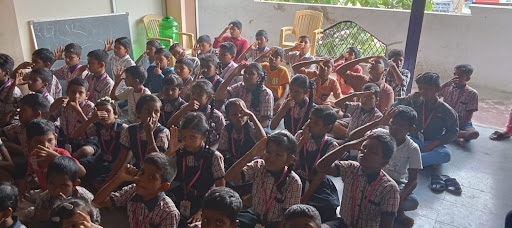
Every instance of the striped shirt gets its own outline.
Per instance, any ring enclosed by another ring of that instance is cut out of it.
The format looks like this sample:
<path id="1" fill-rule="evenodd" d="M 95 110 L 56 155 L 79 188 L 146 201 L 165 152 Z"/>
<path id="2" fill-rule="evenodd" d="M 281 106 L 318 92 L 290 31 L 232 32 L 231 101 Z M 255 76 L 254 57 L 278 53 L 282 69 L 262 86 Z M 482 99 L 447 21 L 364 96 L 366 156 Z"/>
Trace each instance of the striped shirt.
<path id="1" fill-rule="evenodd" d="M 82 65 L 78 64 L 76 65 L 71 67 L 66 65 L 64 65 L 60 67 L 52 69 L 51 70 L 56 78 L 59 80 L 66 80 L 66 82 L 70 82 L 69 81 L 77 76 L 76 74 L 78 70 L 78 68 Z M 85 71 L 79 76 L 82 78 L 86 77 L 84 76 L 89 72 Z"/>
<path id="2" fill-rule="evenodd" d="M 345 113 L 347 113 L 351 115 L 351 119 L 348 128 L 348 132 L 349 134 L 356 129 L 364 125 L 380 118 L 383 116 L 381 112 L 377 109 L 375 107 L 370 110 L 371 111 L 365 112 L 362 108 L 362 107 L 361 103 L 357 102 L 346 102 L 346 108 Z"/>
<path id="3" fill-rule="evenodd" d="M 144 91 L 140 93 L 135 93 L 133 87 L 127 87 L 125 90 L 115 96 L 120 100 L 127 100 L 128 102 L 128 121 L 131 123 L 135 123 L 139 122 L 136 112 L 136 104 L 137 102 L 140 98 L 141 97 L 146 94 L 151 94 L 150 90 L 148 88 L 144 88 Z"/>
<path id="4" fill-rule="evenodd" d="M 264 50 L 260 51 L 259 48 L 252 50 L 248 53 L 246 55 L 245 60 L 250 60 L 254 61 L 255 60 L 263 54 L 269 51 L 270 49 L 267 47 L 265 47 Z M 262 59 L 262 62 L 268 62 L 270 58 L 266 57 Z"/>
<path id="5" fill-rule="evenodd" d="M 406 88 L 409 82 L 410 78 L 410 73 L 408 70 L 404 69 L 400 69 L 399 71 L 401 75 L 403 81 L 402 84 L 398 84 L 394 75 L 392 71 L 388 70 L 385 77 L 385 82 L 389 85 L 390 85 L 393 90 L 395 99 L 401 97 L 405 97 L 406 95 Z"/>
<path id="6" fill-rule="evenodd" d="M 55 123 L 60 118 L 60 129 L 66 136 L 71 136 L 76 128 L 83 124 L 80 120 L 78 114 L 71 108 L 67 107 L 62 107 L 58 109 L 53 113 L 51 115 L 49 119 Z M 83 113 L 87 118 L 91 117 L 95 109 L 95 104 L 88 100 L 84 100 L 80 105 Z"/>
<path id="7" fill-rule="evenodd" d="M 270 118 L 273 116 L 274 98 L 272 92 L 267 87 L 263 86 L 260 95 L 260 105 L 257 109 L 251 105 L 252 97 L 252 91 L 247 91 L 244 81 L 236 84 L 229 87 L 227 91 L 231 98 L 239 98 L 243 100 L 250 111 L 252 111 L 256 116 L 259 119 L 263 117 Z"/>
<path id="8" fill-rule="evenodd" d="M 454 86 L 444 88 L 440 94 L 443 98 L 443 101 L 448 104 L 452 108 L 453 108 L 458 115 L 459 121 L 464 120 L 468 115 L 470 113 L 478 111 L 478 96 L 479 98 L 478 92 L 474 89 L 466 85 L 465 89 L 460 89 Z M 459 123 L 460 127 L 465 125 L 468 123 Z"/>
<path id="9" fill-rule="evenodd" d="M 383 176 L 379 179 L 377 175 L 367 175 L 363 173 L 359 163 L 351 161 L 338 161 L 335 163 L 339 170 L 339 175 L 342 179 L 344 183 L 343 192 L 343 198 L 340 207 L 340 215 L 345 222 L 350 226 L 352 219 L 356 222 L 355 227 L 366 228 L 379 227 L 381 215 L 388 215 L 396 216 L 400 200 L 398 187 L 394 180 L 388 176 L 385 172 L 381 172 Z M 352 215 L 353 198 L 356 197 L 355 202 L 354 218 Z M 373 193 L 369 195 L 373 183 L 377 183 Z M 356 190 L 357 194 L 354 196 L 353 191 L 354 186 L 358 186 Z M 356 176 L 358 176 L 358 185 L 355 184 Z M 369 196 L 368 204 L 364 203 Z M 377 179 L 380 182 L 375 182 Z"/>
<path id="10" fill-rule="evenodd" d="M 127 68 L 135 65 L 135 63 L 131 58 L 129 55 L 127 55 L 121 58 L 116 56 L 112 53 L 109 57 L 108 62 L 112 70 L 112 72 L 118 72 L 123 71 Z M 126 85 L 124 80 L 122 80 L 116 92 L 116 94 L 122 92 L 125 88 L 126 90 Z M 123 78 L 125 75 L 125 73 L 123 73 Z"/>
<path id="11" fill-rule="evenodd" d="M 286 182 L 280 190 L 276 189 L 276 182 L 280 179 L 282 174 L 280 172 L 277 178 L 270 173 L 266 168 L 264 160 L 258 159 L 244 166 L 242 173 L 243 175 L 242 182 L 253 181 L 253 190 L 252 188 L 253 204 L 254 210 L 261 219 L 266 207 L 265 202 L 272 203 L 266 213 L 266 218 L 263 222 L 265 223 L 270 222 L 278 222 L 283 221 L 284 212 L 293 205 L 300 203 L 302 184 L 297 174 L 293 171 L 285 178 Z M 270 199 L 276 194 L 273 201 Z M 265 197 L 265 191 L 267 199 L 263 198 Z"/>
<path id="12" fill-rule="evenodd" d="M 48 86 L 47 89 L 49 94 L 52 98 L 56 99 L 60 97 L 62 97 L 62 87 L 58 79 L 54 76 L 53 77 L 52 81 L 51 86 Z"/>
<path id="13" fill-rule="evenodd" d="M 114 207 L 122 207 L 126 206 L 130 223 L 130 227 L 138 227 L 149 228 L 154 227 L 177 228 L 180 217 L 180 213 L 171 199 L 162 192 L 154 198 L 147 201 L 143 201 L 142 197 L 135 192 L 135 184 L 132 184 L 117 192 L 111 193 L 110 199 Z M 142 226 L 137 226 L 138 223 Z"/>
<path id="14" fill-rule="evenodd" d="M 89 87 L 88 91 L 90 94 L 88 98 L 91 102 L 95 103 L 100 99 L 104 97 L 108 97 L 114 85 L 114 81 L 111 79 L 107 73 L 102 74 L 104 75 L 98 76 L 91 74 L 89 74 L 86 78 L 87 82 L 88 80 Z"/>

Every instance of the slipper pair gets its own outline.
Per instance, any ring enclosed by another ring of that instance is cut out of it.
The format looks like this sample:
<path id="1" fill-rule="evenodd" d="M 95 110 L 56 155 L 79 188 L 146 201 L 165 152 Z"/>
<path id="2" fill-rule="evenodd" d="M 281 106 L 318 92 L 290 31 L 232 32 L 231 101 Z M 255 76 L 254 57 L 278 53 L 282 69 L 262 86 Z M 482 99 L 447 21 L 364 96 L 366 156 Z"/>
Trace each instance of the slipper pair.
<path id="1" fill-rule="evenodd" d="M 500 140 L 506 139 L 511 137 L 510 135 L 503 133 L 505 132 L 496 131 L 494 132 L 489 136 L 491 140 L 499 141 Z"/>
<path id="2" fill-rule="evenodd" d="M 430 186 L 431 190 L 435 193 L 441 193 L 445 191 L 449 192 L 455 195 L 461 195 L 462 191 L 461 187 L 458 181 L 454 178 L 452 178 L 446 175 L 441 175 L 443 176 L 437 175 L 431 175 L 431 181 Z M 444 179 L 442 178 L 445 177 Z"/>

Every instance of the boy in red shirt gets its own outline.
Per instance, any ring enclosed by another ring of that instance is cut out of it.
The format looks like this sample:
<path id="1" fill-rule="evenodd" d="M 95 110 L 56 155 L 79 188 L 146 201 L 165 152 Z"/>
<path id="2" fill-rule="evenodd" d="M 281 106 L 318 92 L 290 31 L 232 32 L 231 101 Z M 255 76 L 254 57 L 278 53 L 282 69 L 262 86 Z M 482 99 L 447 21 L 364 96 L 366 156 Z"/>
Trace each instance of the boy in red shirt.
<path id="1" fill-rule="evenodd" d="M 246 51 L 249 47 L 250 46 L 249 41 L 245 38 L 241 36 L 242 28 L 242 24 L 239 20 L 235 20 L 230 22 L 228 26 L 223 30 L 219 36 L 215 38 L 213 45 L 213 48 L 219 48 L 222 43 L 227 42 L 232 42 L 236 47 L 236 54 L 234 58 L 232 59 L 236 62 L 238 60 L 240 55 Z M 230 35 L 228 36 L 229 35 L 223 36 L 229 31 Z"/>

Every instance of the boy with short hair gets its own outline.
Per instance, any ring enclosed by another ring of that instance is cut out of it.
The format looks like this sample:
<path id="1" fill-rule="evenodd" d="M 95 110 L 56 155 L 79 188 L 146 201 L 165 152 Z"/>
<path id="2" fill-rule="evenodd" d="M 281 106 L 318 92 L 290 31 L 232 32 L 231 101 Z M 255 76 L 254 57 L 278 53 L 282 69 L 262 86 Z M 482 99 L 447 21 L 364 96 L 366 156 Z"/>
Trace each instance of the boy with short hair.
<path id="1" fill-rule="evenodd" d="M 75 150 L 81 148 L 82 140 L 74 140 L 71 136 L 76 128 L 81 124 L 86 122 L 89 117 L 91 116 L 94 111 L 94 105 L 91 101 L 87 100 L 89 94 L 88 90 L 89 86 L 88 82 L 84 79 L 80 78 L 75 78 L 69 81 L 67 90 L 66 92 L 67 96 L 56 99 L 54 103 L 50 107 L 48 120 L 55 122 L 60 118 L 60 125 L 57 143 L 59 148 L 64 148 L 72 153 Z"/>
<path id="2" fill-rule="evenodd" d="M 389 134 L 382 132 L 374 132 L 374 133 L 353 141 L 347 143 L 326 155 L 318 161 L 317 168 L 320 173 L 337 177 L 341 177 L 344 183 L 343 194 L 339 213 L 341 217 L 334 221 L 325 223 L 330 227 L 366 227 L 370 228 L 385 227 L 392 227 L 400 202 L 399 190 L 396 183 L 382 170 L 389 162 L 395 150 L 395 141 Z M 359 150 L 358 162 L 350 161 L 338 161 L 344 154 L 348 150 Z"/>
<path id="3" fill-rule="evenodd" d="M 148 70 L 149 66 L 154 65 L 155 61 L 155 53 L 156 49 L 160 48 L 161 46 L 159 42 L 155 40 L 148 40 L 146 44 L 146 49 L 141 55 L 134 63 L 138 66 L 142 66 L 144 70 Z"/>
<path id="4" fill-rule="evenodd" d="M 139 66 L 130 66 L 124 70 L 125 78 L 121 77 L 124 75 L 118 73 L 115 76 L 115 81 L 114 86 L 110 93 L 110 97 L 114 100 L 118 101 L 121 100 L 128 100 L 128 119 L 129 123 L 136 123 L 141 120 L 138 120 L 135 108 L 136 104 L 140 97 L 146 94 L 152 94 L 147 87 L 146 89 L 143 85 L 146 80 L 147 75 L 143 68 Z M 116 94 L 117 88 L 123 80 L 128 87 L 120 93 Z"/>
<path id="5" fill-rule="evenodd" d="M 52 81 L 53 75 L 51 71 L 49 69 L 45 68 L 37 68 L 32 70 L 29 74 L 28 81 L 28 87 L 31 92 L 40 94 L 48 100 L 50 104 L 54 102 L 54 98 L 50 95 L 47 89 Z"/>
<path id="6" fill-rule="evenodd" d="M 27 177 L 32 177 L 33 173 L 37 178 L 42 190 L 46 190 L 47 186 L 54 185 L 54 182 L 47 182 L 47 169 L 51 161 L 58 156 L 64 156 L 71 157 L 70 153 L 67 150 L 55 147 L 57 135 L 55 133 L 55 127 L 53 123 L 47 120 L 41 119 L 35 119 L 27 124 L 26 128 L 26 132 L 28 143 L 29 152 L 28 161 L 28 172 Z M 72 158 L 77 165 L 77 170 L 78 176 L 84 176 L 86 171 L 82 165 L 80 165 L 78 161 Z"/>
<path id="7" fill-rule="evenodd" d="M 471 120 L 474 112 L 478 111 L 478 92 L 466 84 L 471 78 L 473 71 L 473 66 L 467 64 L 456 65 L 454 69 L 454 77 L 443 85 L 439 96 L 443 97 L 443 101 L 453 108 L 457 114 L 459 119 L 459 130 L 456 142 L 461 145 L 463 145 L 471 140 L 477 139 L 479 137 L 479 133 L 473 126 Z"/>
<path id="8" fill-rule="evenodd" d="M 332 133 L 336 139 L 342 139 L 346 138 L 356 129 L 366 124 L 382 117 L 382 113 L 376 108 L 376 104 L 379 100 L 379 95 L 380 91 L 377 85 L 369 83 L 364 85 L 361 92 L 356 92 L 346 96 L 340 99 L 335 102 L 335 106 L 341 109 L 345 114 L 351 114 L 351 119 L 346 130 L 346 133 L 344 133 L 343 124 L 338 121 L 338 122 Z M 349 102 L 354 100 L 354 98 L 359 98 L 362 102 Z"/>
<path id="9" fill-rule="evenodd" d="M 217 187 L 210 190 L 205 196 L 203 200 L 202 212 L 202 216 L 201 227 L 213 227 L 234 228 L 238 227 L 239 223 L 237 219 L 239 213 L 242 208 L 243 204 L 241 199 L 237 193 L 231 189 L 226 187 Z M 220 223 L 222 226 L 217 225 Z"/>
<path id="10" fill-rule="evenodd" d="M 167 49 L 163 48 L 158 48 L 155 52 L 155 66 L 150 66 L 147 70 L 147 78 L 144 83 L 144 87 L 146 87 L 153 93 L 159 93 L 162 89 L 162 79 L 167 76 L 174 74 L 174 70 L 172 68 L 168 67 L 168 63 L 171 59 L 171 53 Z"/>
<path id="11" fill-rule="evenodd" d="M 194 75 L 198 73 L 200 69 L 200 63 L 198 58 L 191 56 L 187 55 L 186 52 L 186 51 L 180 43 L 173 43 L 169 49 L 170 53 L 172 54 L 176 61 L 180 59 L 186 58 L 193 62 L 193 67 L 191 68 Z"/>
<path id="12" fill-rule="evenodd" d="M 28 157 L 28 142 L 26 134 L 26 124 L 35 119 L 39 118 L 43 118 L 49 112 L 50 104 L 48 100 L 44 98 L 44 96 L 40 94 L 35 93 L 26 95 L 20 99 L 20 106 L 19 117 L 20 123 L 13 124 L 0 129 L 0 137 L 4 137 L 7 139 L 6 143 L 8 142 L 16 145 L 17 146 L 10 145 L 10 150 L 11 154 L 23 155 L 24 157 Z"/>
<path id="13" fill-rule="evenodd" d="M 12 115 L 12 113 L 16 111 L 17 100 L 22 97 L 21 91 L 17 87 L 18 81 L 19 76 L 17 76 L 18 72 L 13 72 L 14 64 L 14 60 L 10 56 L 6 54 L 0 53 L 0 116 L 7 116 Z M 11 124 L 15 122 L 14 118 L 5 123 L 7 125 Z M 10 79 L 15 78 L 17 79 Z"/>
<path id="14" fill-rule="evenodd" d="M 18 204 L 18 189 L 14 186 L 7 182 L 1 182 L 0 185 L 0 227 L 5 228 L 27 228 L 19 221 L 18 216 L 13 215 L 16 211 Z"/>
<path id="15" fill-rule="evenodd" d="M 220 48 L 221 44 L 226 42 L 230 42 L 234 44 L 236 48 L 236 52 L 232 58 L 235 63 L 238 63 L 239 57 L 244 52 L 248 49 L 250 45 L 248 40 L 241 36 L 242 28 L 242 24 L 239 20 L 235 20 L 230 22 L 226 28 L 219 34 L 219 36 L 215 38 L 213 45 L 214 48 Z M 229 31 L 230 35 L 223 36 Z"/>
<path id="16" fill-rule="evenodd" d="M 104 97 L 109 95 L 113 87 L 114 83 L 113 81 L 105 71 L 108 63 L 109 57 L 108 53 L 104 50 L 97 49 L 90 52 L 87 55 L 88 62 L 87 67 L 88 73 L 85 79 L 87 80 L 89 85 L 88 92 L 89 93 L 88 100 L 95 103 L 100 99 Z M 78 74 L 81 74 L 81 70 L 86 70 L 81 67 L 78 72 Z"/>
<path id="17" fill-rule="evenodd" d="M 256 41 L 251 45 L 238 57 L 237 62 L 248 61 L 250 60 L 255 61 L 262 55 L 270 50 L 266 45 L 268 41 L 268 33 L 264 30 L 258 30 L 255 35 Z M 259 60 L 261 62 L 268 62 L 268 56 Z"/>
<path id="18" fill-rule="evenodd" d="M 307 61 L 311 61 L 315 59 L 310 53 L 311 39 L 308 35 L 303 35 L 299 37 L 298 41 L 295 45 L 295 46 L 290 48 L 284 49 L 285 55 L 285 56 L 284 60 L 289 64 L 292 66 L 296 64 L 297 63 Z M 308 69 L 313 70 L 315 69 L 315 65 L 310 65 Z M 300 73 L 294 70 L 294 74 Z"/>
<path id="19" fill-rule="evenodd" d="M 350 141 L 362 137 L 366 132 L 375 131 L 381 131 L 388 132 L 395 139 L 397 146 L 395 151 L 384 171 L 398 184 L 400 191 L 400 201 L 397 218 L 394 220 L 406 227 L 413 227 L 414 220 L 406 215 L 404 211 L 411 211 L 417 209 L 419 202 L 417 197 L 413 192 L 418 183 L 418 174 L 420 169 L 422 169 L 421 153 L 417 144 L 408 137 L 408 133 L 414 130 L 417 118 L 417 114 L 415 110 L 407 106 L 400 105 L 387 111 L 383 117 L 365 125 L 355 130 L 350 136 Z M 381 128 L 372 130 L 380 125 L 383 126 L 389 126 L 389 131 Z"/>
<path id="20" fill-rule="evenodd" d="M 166 196 L 164 192 L 169 188 L 171 183 L 175 177 L 177 172 L 175 163 L 163 153 L 150 153 L 145 159 L 140 171 L 130 165 L 126 164 L 115 177 L 102 188 L 94 197 L 93 204 L 101 208 L 106 207 L 127 207 L 131 227 L 161 227 L 176 228 L 178 225 L 180 214 L 175 205 L 170 198 Z M 129 181 L 134 183 L 117 192 L 112 192 L 121 184 Z"/>
<path id="21" fill-rule="evenodd" d="M 66 85 L 72 79 L 76 77 L 84 77 L 84 74 L 78 75 L 77 73 L 78 69 L 83 66 L 80 63 L 82 51 L 82 47 L 78 44 L 74 43 L 69 43 L 64 47 L 60 46 L 54 51 L 55 55 L 55 62 L 58 60 L 65 60 L 65 65 L 60 67 L 51 69 L 56 78 L 60 80 L 66 80 Z M 53 65 L 54 61 L 52 64 Z"/>
<path id="22" fill-rule="evenodd" d="M 218 55 L 218 54 L 212 46 L 213 46 L 210 36 L 206 35 L 202 35 L 198 37 L 196 41 L 196 44 L 192 51 L 192 57 L 202 58 L 201 57 L 202 55 L 209 54 Z"/>
<path id="23" fill-rule="evenodd" d="M 407 69 L 403 69 L 404 56 L 404 52 L 402 50 L 394 49 L 388 53 L 389 69 L 386 73 L 385 80 L 386 84 L 390 85 L 394 92 L 394 97 L 395 99 L 406 96 L 406 89 L 410 79 L 410 73 Z"/>
<path id="24" fill-rule="evenodd" d="M 345 63 L 336 69 L 336 73 L 342 77 L 345 81 L 345 83 L 353 88 L 355 92 L 360 92 L 363 86 L 368 83 L 373 83 L 378 86 L 380 91 L 379 96 L 379 100 L 377 104 L 377 107 L 380 112 L 383 112 L 390 107 L 394 100 L 394 93 L 392 88 L 385 81 L 385 75 L 389 68 L 389 61 L 385 58 L 381 56 L 371 56 L 363 58 L 357 59 Z M 362 74 L 358 74 L 350 72 L 353 67 L 361 63 L 370 63 L 369 72 L 368 72 L 370 76 L 366 76 Z"/>
<path id="25" fill-rule="evenodd" d="M 65 156 L 57 156 L 49 162 L 46 173 L 46 177 L 48 181 L 47 190 L 42 193 L 37 200 L 34 210 L 34 216 L 31 223 L 41 225 L 50 223 L 49 213 L 56 202 L 67 198 L 74 198 L 82 200 L 89 203 L 93 200 L 94 196 L 89 191 L 84 188 L 79 186 L 81 182 L 79 178 L 79 166 L 73 158 Z M 94 215 L 91 219 L 94 223 L 99 224 L 100 220 L 100 214 L 98 209 L 94 207 Z"/>
<path id="26" fill-rule="evenodd" d="M 329 76 L 332 70 L 334 63 L 331 59 L 318 59 L 320 60 L 305 61 L 297 63 L 292 66 L 294 72 L 300 72 L 306 75 L 309 79 L 313 79 L 316 85 L 314 96 L 314 100 L 315 104 L 320 105 L 332 105 L 332 102 L 327 100 L 332 94 L 335 100 L 342 98 L 341 90 L 337 81 Z M 304 69 L 309 66 L 317 66 L 317 69 L 312 70 L 310 69 Z"/>
<path id="27" fill-rule="evenodd" d="M 320 228 L 321 226 L 321 218 L 319 213 L 314 207 L 304 204 L 296 204 L 287 209 L 284 215 L 284 221 L 283 228 L 292 228 L 303 227 Z"/>
<path id="28" fill-rule="evenodd" d="M 179 76 L 183 83 L 183 87 L 180 92 L 180 96 L 186 101 L 188 101 L 191 95 L 191 91 L 190 90 L 193 83 L 193 69 L 194 65 L 192 61 L 188 58 L 183 58 L 177 60 L 174 67 L 175 73 Z"/>
<path id="29" fill-rule="evenodd" d="M 180 77 L 175 75 L 170 75 L 172 76 L 165 77 L 162 82 L 163 86 L 163 90 L 156 96 L 162 101 L 161 114 L 159 119 L 159 123 L 166 127 L 168 122 L 175 113 L 183 106 L 188 103 L 180 97 L 180 93 L 183 88 L 183 82 Z"/>
<path id="30" fill-rule="evenodd" d="M 110 55 L 107 61 L 109 65 L 110 64 L 112 71 L 116 73 L 124 71 L 127 67 L 135 65 L 135 63 L 129 55 L 131 49 L 132 43 L 128 37 L 119 37 L 115 41 L 111 38 L 106 41 L 105 44 L 104 50 L 107 52 L 114 50 L 114 54 Z M 119 93 L 126 89 L 126 85 L 122 82 L 115 93 Z M 108 96 L 109 92 L 104 96 Z M 114 48 L 111 47 L 114 43 Z"/>
<path id="31" fill-rule="evenodd" d="M 220 62 L 219 75 L 223 80 L 226 80 L 229 75 L 233 72 L 238 65 L 238 64 L 234 62 L 234 56 L 235 58 L 237 52 L 235 44 L 234 44 L 230 42 L 225 42 L 220 45 L 219 49 L 219 53 L 218 57 Z M 243 77 L 239 76 L 238 76 L 234 78 L 234 79 L 230 84 L 230 86 L 242 81 L 243 81 Z"/>
<path id="32" fill-rule="evenodd" d="M 287 68 L 281 65 L 284 57 L 284 50 L 279 47 L 273 47 L 273 48 L 255 60 L 255 62 L 264 58 L 268 58 L 268 62 L 261 63 L 262 68 L 267 74 L 267 79 L 264 83 L 265 86 L 271 90 L 274 96 L 275 105 L 274 108 L 274 113 L 277 113 L 279 109 L 284 103 L 288 97 L 289 93 L 289 88 L 290 78 Z"/>

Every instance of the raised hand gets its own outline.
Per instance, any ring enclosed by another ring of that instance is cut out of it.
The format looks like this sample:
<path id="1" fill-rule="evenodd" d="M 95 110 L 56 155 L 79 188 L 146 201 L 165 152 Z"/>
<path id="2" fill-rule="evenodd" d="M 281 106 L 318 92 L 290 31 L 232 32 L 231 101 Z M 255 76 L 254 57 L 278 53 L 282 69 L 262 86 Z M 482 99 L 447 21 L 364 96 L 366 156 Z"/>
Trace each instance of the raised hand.
<path id="1" fill-rule="evenodd" d="M 347 149 L 348 150 L 353 150 L 362 151 L 362 144 L 370 138 L 373 137 L 373 133 L 371 133 L 361 138 L 345 143 L 344 145 Z"/>
<path id="2" fill-rule="evenodd" d="M 249 47 L 250 50 L 254 50 L 258 47 L 258 43 L 260 42 L 257 41 L 255 42 L 250 46 Z"/>
<path id="3" fill-rule="evenodd" d="M 104 46 L 104 50 L 108 52 L 109 51 L 113 50 L 113 49 L 112 45 L 114 44 L 114 40 L 111 38 L 108 39 L 108 40 L 104 42 L 105 48 Z"/>
<path id="4" fill-rule="evenodd" d="M 13 85 L 16 86 L 19 84 L 22 84 L 24 75 L 25 75 L 23 71 L 19 70 L 16 72 L 15 72 L 13 80 Z"/>
<path id="5" fill-rule="evenodd" d="M 77 71 L 78 72 L 77 75 L 81 75 L 81 73 L 85 72 L 88 68 L 89 67 L 87 63 L 86 65 L 83 65 L 78 68 Z"/>
<path id="6" fill-rule="evenodd" d="M 125 79 L 124 72 L 125 71 L 121 68 L 118 69 L 113 71 L 114 77 L 114 79 L 115 83 L 119 83 L 123 80 Z"/>
<path id="7" fill-rule="evenodd" d="M 247 68 L 248 64 L 244 62 L 242 63 L 241 63 L 236 67 L 234 71 L 236 74 L 237 75 L 241 75 L 243 70 L 246 68 Z"/>
<path id="8" fill-rule="evenodd" d="M 198 44 L 194 45 L 194 46 L 191 53 L 193 57 L 197 57 L 198 54 L 200 50 L 200 48 Z"/>
<path id="9" fill-rule="evenodd" d="M 304 47 L 304 44 L 302 43 L 295 43 L 294 47 L 292 49 L 296 51 L 297 51 Z"/>
<path id="10" fill-rule="evenodd" d="M 129 164 L 125 164 L 127 165 L 124 165 L 115 177 L 115 179 L 117 179 L 122 182 L 124 182 L 133 181 L 135 176 L 137 175 L 138 171 L 135 167 Z"/>
<path id="11" fill-rule="evenodd" d="M 167 151 L 164 153 L 168 156 L 174 156 L 177 150 L 183 146 L 185 145 L 185 143 L 179 141 L 179 130 L 175 126 L 171 126 L 170 130 L 170 134 L 168 137 L 169 146 Z"/>
<path id="12" fill-rule="evenodd" d="M 55 60 L 63 60 L 63 56 L 64 48 L 63 46 L 59 46 L 58 48 L 54 50 Z"/>
<path id="13" fill-rule="evenodd" d="M 108 119 L 108 115 L 107 112 L 103 111 L 97 111 L 93 113 L 93 117 L 94 115 L 98 118 L 95 120 L 106 120 Z"/>
<path id="14" fill-rule="evenodd" d="M 382 125 L 386 125 L 386 126 L 390 124 L 390 122 L 393 117 L 398 111 L 399 110 L 395 107 L 393 107 L 389 109 L 384 110 L 383 116 L 379 121 L 380 124 Z"/>
<path id="15" fill-rule="evenodd" d="M 160 67 L 161 67 L 160 63 L 158 62 L 157 61 L 156 66 L 154 70 L 154 73 L 157 75 L 161 75 L 162 73 L 162 71 Z"/>
<path id="16" fill-rule="evenodd" d="M 183 106 L 184 110 L 190 111 L 193 111 L 198 109 L 200 105 L 198 101 L 192 100 L 190 100 L 185 106 L 184 108 Z"/>
<path id="17" fill-rule="evenodd" d="M 77 112 L 81 112 L 81 108 L 78 101 L 68 101 L 66 107 L 68 107 L 72 109 L 73 111 Z"/>
<path id="18" fill-rule="evenodd" d="M 243 116 L 249 116 L 253 115 L 253 112 L 252 112 L 245 107 L 240 103 L 237 103 L 237 104 L 242 115 Z"/>
<path id="19" fill-rule="evenodd" d="M 295 101 L 290 97 L 291 98 L 287 98 L 284 104 L 283 109 L 286 110 L 287 110 L 293 107 L 294 105 L 295 107 Z"/>
<path id="20" fill-rule="evenodd" d="M 224 33 L 230 30 L 233 25 L 231 24 L 229 24 L 226 28 L 225 26 Z"/>
<path id="21" fill-rule="evenodd" d="M 75 211 L 75 212 L 77 216 L 73 216 L 72 219 L 67 219 L 63 221 L 62 227 L 70 227 L 89 228 L 102 228 L 101 226 L 94 224 L 91 220 L 89 216 L 78 210 Z"/>
<path id="22" fill-rule="evenodd" d="M 304 124 L 302 132 L 303 130 L 303 135 L 300 140 L 305 143 L 309 138 L 310 137 L 309 126 L 309 122 L 310 124 L 309 120 L 306 124 Z"/>
<path id="23" fill-rule="evenodd" d="M 58 98 L 54 100 L 54 104 L 58 106 L 63 106 L 63 107 L 67 106 L 68 100 L 69 102 L 69 97 L 65 96 Z"/>
<path id="24" fill-rule="evenodd" d="M 17 70 L 24 69 L 29 69 L 33 67 L 35 65 L 31 62 L 29 62 L 27 61 L 22 63 L 16 67 Z"/>
<path id="25" fill-rule="evenodd" d="M 144 129 L 146 133 L 146 135 L 152 135 L 152 133 L 155 129 L 157 125 L 157 120 L 152 117 L 148 117 L 146 122 L 143 125 Z"/>
<path id="26" fill-rule="evenodd" d="M 252 157 L 261 157 L 265 152 L 266 147 L 268 140 L 270 136 L 266 136 L 258 142 L 256 144 L 251 150 L 250 152 Z"/>
<path id="27" fill-rule="evenodd" d="M 8 112 L 2 117 L 2 119 L 0 121 L 1 124 L 0 125 L 6 125 L 11 122 L 14 118 L 15 116 L 19 114 L 19 111 L 17 110 L 12 110 Z"/>
<path id="28" fill-rule="evenodd" d="M 36 149 L 35 149 L 33 153 L 34 153 L 37 161 L 41 161 L 45 163 L 46 164 L 48 163 L 56 157 L 60 155 L 56 153 L 56 152 L 46 147 L 39 145 L 38 145 Z"/>

